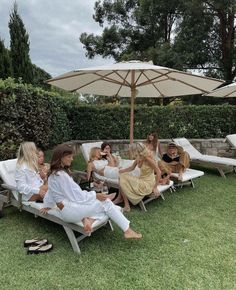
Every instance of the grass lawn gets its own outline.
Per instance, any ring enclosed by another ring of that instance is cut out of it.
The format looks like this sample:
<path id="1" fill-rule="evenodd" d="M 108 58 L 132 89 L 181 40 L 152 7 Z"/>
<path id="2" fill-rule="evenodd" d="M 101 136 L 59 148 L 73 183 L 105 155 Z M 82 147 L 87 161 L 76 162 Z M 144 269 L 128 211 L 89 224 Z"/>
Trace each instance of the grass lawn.
<path id="1" fill-rule="evenodd" d="M 4 218 L 0 219 L 0 286 L 1 290 L 10 289 L 33 289 L 61 289 L 66 290 L 79 289 L 83 290 L 148 289 L 162 290 L 175 289 L 212 289 L 217 290 L 236 289 L 236 174 L 228 174 L 226 179 L 221 178 L 216 171 L 208 171 L 203 177 L 195 181 L 196 189 L 187 186 L 174 192 L 165 194 L 165 201 L 158 199 L 147 205 L 148 212 L 144 213 L 137 207 L 133 207 L 131 212 L 126 216 L 130 219 L 133 228 L 142 232 L 144 238 L 139 241 L 124 241 L 122 232 L 114 225 L 114 233 L 105 227 L 95 232 L 91 237 L 84 240 L 80 243 L 82 255 L 78 255 L 73 252 L 66 235 L 62 227 L 40 218 L 35 218 L 31 213 L 19 212 L 16 208 L 10 207 L 6 208 Z M 23 247 L 23 240 L 35 237 L 47 237 L 54 245 L 54 250 L 48 254 L 36 255 L 26 255 L 26 251 Z M 79 156 L 76 162 L 82 162 Z"/>

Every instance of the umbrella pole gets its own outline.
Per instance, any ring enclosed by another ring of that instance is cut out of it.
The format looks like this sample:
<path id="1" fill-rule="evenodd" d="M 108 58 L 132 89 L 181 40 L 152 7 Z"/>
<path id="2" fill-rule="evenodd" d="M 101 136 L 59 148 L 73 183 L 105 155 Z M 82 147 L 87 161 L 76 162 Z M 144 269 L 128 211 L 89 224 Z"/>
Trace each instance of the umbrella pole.
<path id="1" fill-rule="evenodd" d="M 135 81 L 135 72 L 133 69 L 131 72 L 131 103 L 130 120 L 130 144 L 133 144 L 134 130 L 134 104 L 136 92 Z"/>

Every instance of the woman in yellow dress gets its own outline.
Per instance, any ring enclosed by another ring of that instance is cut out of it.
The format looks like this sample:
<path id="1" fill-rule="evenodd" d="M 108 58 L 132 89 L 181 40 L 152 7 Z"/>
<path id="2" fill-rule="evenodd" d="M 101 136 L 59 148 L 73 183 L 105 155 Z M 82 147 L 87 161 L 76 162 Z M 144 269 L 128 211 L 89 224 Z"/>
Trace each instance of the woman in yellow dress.
<path id="1" fill-rule="evenodd" d="M 120 187 L 120 191 L 118 196 L 114 203 L 119 203 L 124 201 L 124 211 L 129 212 L 130 208 L 129 201 L 134 205 L 138 204 L 145 196 L 152 194 L 158 197 L 160 194 L 157 188 L 161 175 L 160 170 L 151 153 L 144 144 L 140 143 L 135 143 L 130 146 L 130 150 L 132 155 L 135 159 L 132 165 L 125 169 L 120 169 L 120 178 L 119 183 Z M 137 165 L 140 169 L 140 176 L 131 176 L 127 173 L 134 170 Z"/>

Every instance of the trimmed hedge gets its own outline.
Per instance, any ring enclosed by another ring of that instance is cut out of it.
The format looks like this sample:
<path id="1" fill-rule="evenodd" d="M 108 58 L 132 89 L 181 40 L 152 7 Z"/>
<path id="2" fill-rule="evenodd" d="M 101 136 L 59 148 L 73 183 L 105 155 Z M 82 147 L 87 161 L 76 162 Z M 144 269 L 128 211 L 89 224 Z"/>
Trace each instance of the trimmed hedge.
<path id="1" fill-rule="evenodd" d="M 78 103 L 78 97 L 69 95 L 66 97 L 60 97 L 58 93 L 48 92 L 30 85 L 17 84 L 11 79 L 0 81 L 0 160 L 14 157 L 19 144 L 23 141 L 33 141 L 39 146 L 45 149 L 51 148 L 55 145 L 66 141 L 79 139 L 82 140 L 129 139 L 129 130 L 130 110 L 129 106 L 109 105 L 82 105 Z M 149 131 L 156 130 L 160 139 L 167 139 L 175 137 L 198 138 L 224 138 L 227 134 L 236 133 L 236 106 L 228 105 L 182 106 L 169 106 L 164 107 L 154 106 L 150 107 L 144 106 L 138 106 L 135 108 L 134 133 L 134 139 L 144 139 Z"/>
<path id="2" fill-rule="evenodd" d="M 151 107 L 139 106 L 135 108 L 134 131 L 134 139 L 141 139 L 146 138 L 148 132 L 153 130 L 158 132 L 159 138 L 164 139 L 177 137 L 196 138 L 224 138 L 227 134 L 236 132 L 236 106 L 226 105 L 217 105 L 193 106 L 167 106 L 163 107 L 155 106 Z M 66 112 L 71 123 L 72 133 L 72 138 L 81 140 L 98 139 L 129 139 L 130 110 L 128 106 L 120 106 L 116 105 L 110 106 L 77 106 L 75 105 Z"/>
<path id="3" fill-rule="evenodd" d="M 47 92 L 39 88 L 35 88 L 30 85 L 16 84 L 12 79 L 8 79 L 5 81 L 0 80 L 0 117 L 1 121 L 0 126 L 0 134 L 1 138 L 0 143 L 0 159 L 5 159 L 14 157 L 17 149 L 22 141 L 33 141 L 40 147 L 46 149 L 53 146 L 58 143 L 69 140 L 71 139 L 69 123 L 65 112 L 62 106 L 62 102 L 63 102 L 57 94 Z"/>

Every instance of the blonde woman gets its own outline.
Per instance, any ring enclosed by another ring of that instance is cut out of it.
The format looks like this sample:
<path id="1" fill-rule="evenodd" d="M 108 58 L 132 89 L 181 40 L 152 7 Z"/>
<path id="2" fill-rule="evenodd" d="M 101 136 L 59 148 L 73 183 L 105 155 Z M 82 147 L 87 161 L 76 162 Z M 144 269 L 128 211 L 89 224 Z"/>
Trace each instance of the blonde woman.
<path id="1" fill-rule="evenodd" d="M 152 194 L 158 197 L 160 194 L 157 188 L 161 175 L 160 170 L 152 155 L 143 143 L 135 143 L 130 146 L 130 150 L 132 155 L 135 160 L 133 163 L 133 165 L 125 169 L 120 169 L 120 193 L 114 203 L 119 203 L 124 201 L 124 211 L 129 212 L 130 208 L 129 201 L 134 205 L 138 204 L 144 197 L 144 196 Z M 127 172 L 133 171 L 137 164 L 140 169 L 140 177 L 130 176 Z"/>
<path id="2" fill-rule="evenodd" d="M 38 152 L 35 143 L 31 142 L 23 142 L 20 146 L 18 152 L 17 159 L 17 163 L 15 176 L 17 191 L 23 194 L 22 199 L 24 201 L 42 201 L 44 196 L 47 191 L 47 186 L 42 179 L 39 174 L 38 161 Z"/>
<path id="3" fill-rule="evenodd" d="M 117 179 L 119 176 L 119 168 L 114 166 L 115 165 L 110 164 L 108 160 L 106 159 L 102 159 L 101 152 L 101 148 L 97 147 L 93 147 L 90 152 L 88 165 L 87 168 L 87 180 L 91 180 L 90 179 L 92 172 L 96 172 L 98 174 L 107 178 L 113 179 Z"/>

